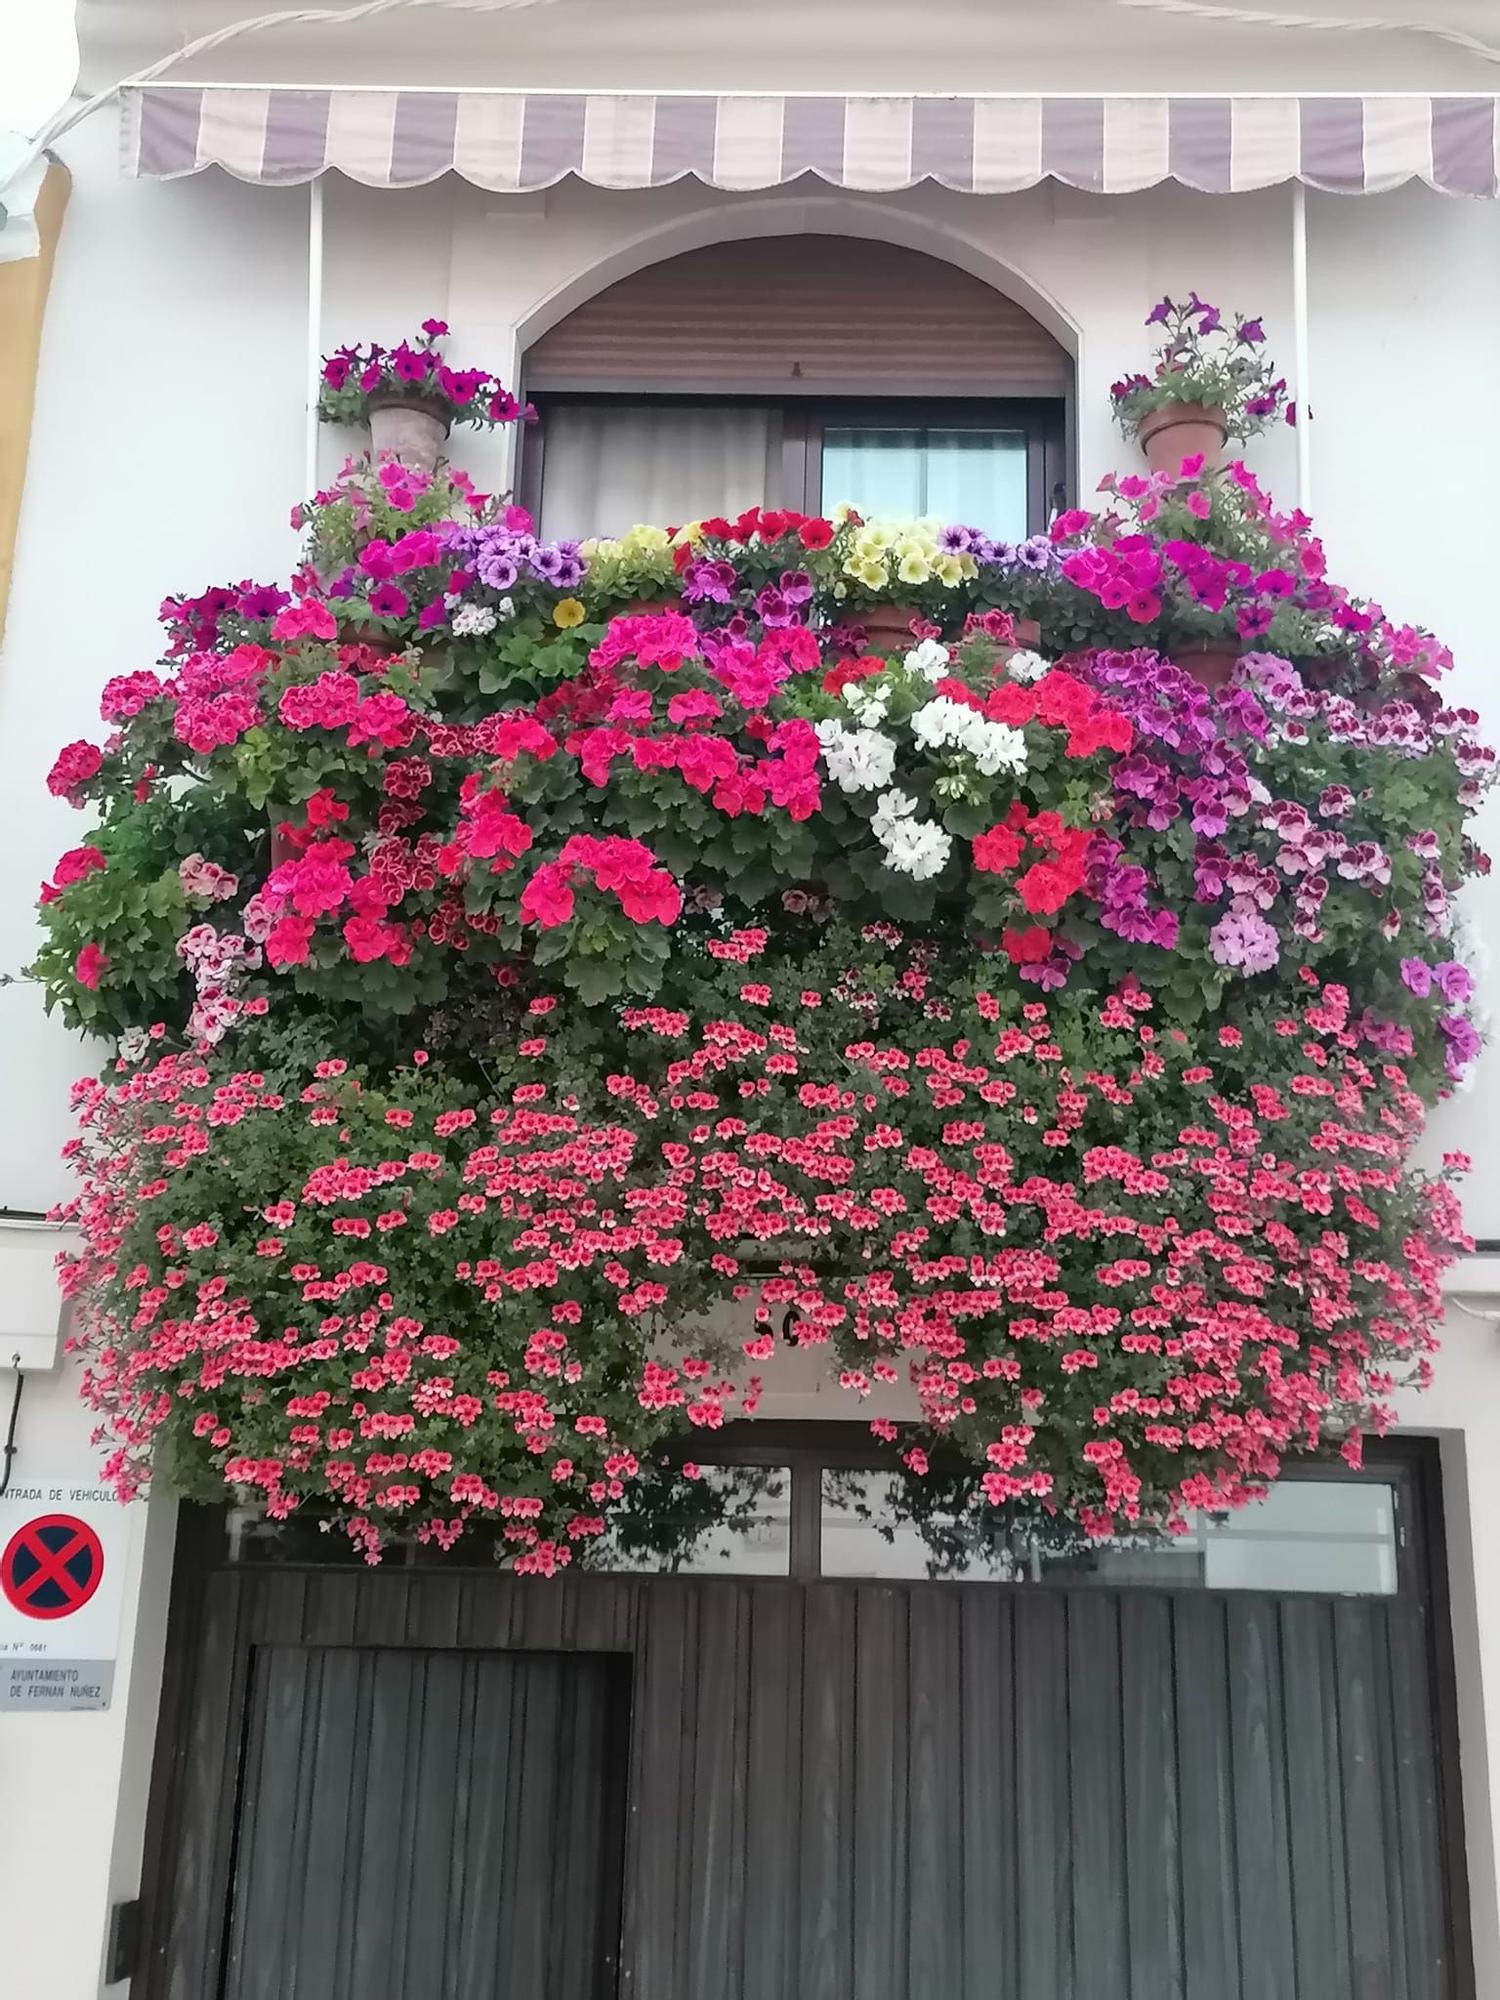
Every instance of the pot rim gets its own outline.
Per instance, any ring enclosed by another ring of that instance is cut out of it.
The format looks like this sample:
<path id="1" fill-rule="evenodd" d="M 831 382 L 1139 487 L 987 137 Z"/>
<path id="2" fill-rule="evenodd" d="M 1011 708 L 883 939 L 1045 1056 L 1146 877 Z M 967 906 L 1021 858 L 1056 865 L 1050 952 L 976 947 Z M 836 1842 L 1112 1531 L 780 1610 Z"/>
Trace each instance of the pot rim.
<path id="1" fill-rule="evenodd" d="M 367 405 L 368 414 L 373 415 L 389 410 L 409 411 L 426 416 L 440 424 L 445 436 L 451 431 L 452 413 L 447 403 L 440 398 L 417 391 L 407 393 L 392 389 L 382 389 L 371 393 Z"/>

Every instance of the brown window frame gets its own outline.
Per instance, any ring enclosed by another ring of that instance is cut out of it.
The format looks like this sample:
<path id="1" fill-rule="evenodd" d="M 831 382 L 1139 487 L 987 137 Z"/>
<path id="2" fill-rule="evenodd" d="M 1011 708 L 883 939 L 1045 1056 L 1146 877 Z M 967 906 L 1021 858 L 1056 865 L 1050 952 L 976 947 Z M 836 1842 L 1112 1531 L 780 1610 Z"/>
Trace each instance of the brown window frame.
<path id="1" fill-rule="evenodd" d="M 598 393 L 553 390 L 535 396 L 537 419 L 522 436 L 516 486 L 518 501 L 539 521 L 544 485 L 548 412 L 559 406 L 601 408 L 699 407 L 750 408 L 775 411 L 781 416 L 783 437 L 779 491 L 767 494 L 767 505 L 813 514 L 821 513 L 822 450 L 825 431 L 831 427 L 914 429 L 1021 429 L 1027 438 L 1027 533 L 1043 533 L 1054 513 L 1069 505 L 1073 426 L 1071 397 L 886 397 L 826 395 L 807 396 Z"/>

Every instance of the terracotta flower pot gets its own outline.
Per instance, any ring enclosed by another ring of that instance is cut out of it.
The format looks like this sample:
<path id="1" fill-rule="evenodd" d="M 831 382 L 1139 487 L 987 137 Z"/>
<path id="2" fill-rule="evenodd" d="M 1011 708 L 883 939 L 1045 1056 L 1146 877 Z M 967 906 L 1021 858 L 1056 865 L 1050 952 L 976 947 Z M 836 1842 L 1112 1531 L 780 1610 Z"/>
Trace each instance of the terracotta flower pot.
<path id="1" fill-rule="evenodd" d="M 1198 642 L 1185 642 L 1174 647 L 1171 656 L 1174 665 L 1194 678 L 1208 690 L 1218 691 L 1227 685 L 1240 658 L 1242 649 L 1238 641 L 1227 639 L 1211 639 Z"/>
<path id="2" fill-rule="evenodd" d="M 372 450 L 377 460 L 385 453 L 428 475 L 433 473 L 451 425 L 447 407 L 429 398 L 390 396 L 371 401 L 369 416 Z"/>
<path id="3" fill-rule="evenodd" d="M 341 646 L 361 646 L 378 659 L 389 657 L 404 649 L 404 642 L 391 635 L 352 621 L 340 621 L 337 628 L 336 643 Z"/>
<path id="4" fill-rule="evenodd" d="M 911 650 L 917 642 L 912 630 L 913 623 L 923 615 L 916 606 L 895 604 L 878 604 L 855 615 L 847 622 L 858 624 L 864 630 L 869 651 L 886 657 Z"/>
<path id="5" fill-rule="evenodd" d="M 635 597 L 614 608 L 610 613 L 610 617 L 635 616 L 658 616 L 671 612 L 680 612 L 683 608 L 680 597 L 667 597 L 657 598 Z"/>
<path id="6" fill-rule="evenodd" d="M 1201 453 L 1207 468 L 1217 465 L 1227 436 L 1227 425 L 1222 408 L 1196 403 L 1175 401 L 1147 414 L 1140 423 L 1137 437 L 1152 471 L 1177 474 L 1184 458 Z"/>
<path id="7" fill-rule="evenodd" d="M 997 664 L 1003 665 L 1021 652 L 1034 652 L 1039 648 L 1041 640 L 1041 629 L 1038 621 L 1031 618 L 1014 618 L 1012 622 L 1014 637 L 1012 643 L 1000 647 L 997 657 Z"/>

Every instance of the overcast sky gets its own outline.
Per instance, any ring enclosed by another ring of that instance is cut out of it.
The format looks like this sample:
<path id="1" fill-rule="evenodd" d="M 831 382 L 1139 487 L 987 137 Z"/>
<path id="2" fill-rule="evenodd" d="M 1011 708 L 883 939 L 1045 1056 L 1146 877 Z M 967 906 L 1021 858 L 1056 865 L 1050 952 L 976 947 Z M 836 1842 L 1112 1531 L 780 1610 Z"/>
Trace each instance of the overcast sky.
<path id="1" fill-rule="evenodd" d="M 0 123 L 0 130 L 31 134 L 69 97 L 77 73 L 77 49 L 73 21 L 75 0 L 10 0 L 10 5 L 0 6 Z"/>

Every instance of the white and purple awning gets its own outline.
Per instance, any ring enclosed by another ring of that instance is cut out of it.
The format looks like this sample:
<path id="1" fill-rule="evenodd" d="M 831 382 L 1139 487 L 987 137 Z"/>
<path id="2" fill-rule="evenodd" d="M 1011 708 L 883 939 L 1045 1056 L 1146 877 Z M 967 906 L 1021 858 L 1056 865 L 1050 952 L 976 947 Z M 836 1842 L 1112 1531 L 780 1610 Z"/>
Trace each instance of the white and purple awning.
<path id="1" fill-rule="evenodd" d="M 1416 178 L 1445 193 L 1492 198 L 1500 191 L 1500 117 L 1495 96 L 790 96 L 290 88 L 157 84 L 124 91 L 124 162 L 130 174 L 169 179 L 215 165 L 248 182 L 292 185 L 333 170 L 372 186 L 411 187 L 452 172 L 487 189 L 512 193 L 544 188 L 569 175 L 610 188 L 642 188 L 690 177 L 722 189 L 763 190 L 811 174 L 836 187 L 884 193 L 929 179 L 963 192 L 1009 193 L 1051 178 L 1084 190 L 1124 194 L 1170 179 L 1215 194 L 1293 181 L 1343 193 L 1379 192 Z"/>

